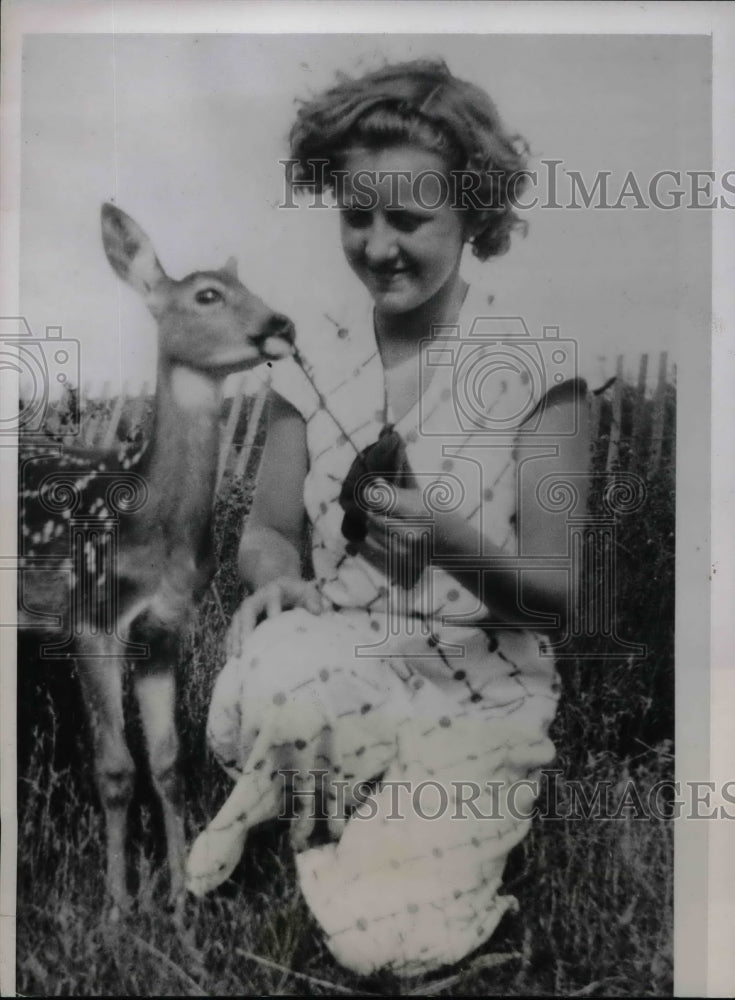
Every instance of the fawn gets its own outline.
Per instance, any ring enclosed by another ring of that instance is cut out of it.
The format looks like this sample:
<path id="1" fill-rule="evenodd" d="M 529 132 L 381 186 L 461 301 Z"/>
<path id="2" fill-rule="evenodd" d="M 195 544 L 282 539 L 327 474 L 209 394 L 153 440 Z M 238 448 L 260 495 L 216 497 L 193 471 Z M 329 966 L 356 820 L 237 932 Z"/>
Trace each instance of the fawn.
<path id="1" fill-rule="evenodd" d="M 291 352 L 293 326 L 286 317 L 276 314 L 239 282 L 233 258 L 222 270 L 196 272 L 177 282 L 166 275 L 147 236 L 129 216 L 107 203 L 101 213 L 103 246 L 115 273 L 141 295 L 158 324 L 158 363 L 153 432 L 149 443 L 124 445 L 112 452 L 68 450 L 49 456 L 50 447 L 21 449 L 19 626 L 46 629 L 52 621 L 64 639 L 42 649 L 42 655 L 75 660 L 93 737 L 96 780 L 106 819 L 107 877 L 114 917 L 129 906 L 125 858 L 127 813 L 134 786 L 134 765 L 124 735 L 123 678 L 125 664 L 130 661 L 153 784 L 162 804 L 173 902 L 179 906 L 183 898 L 185 838 L 174 709 L 178 641 L 213 574 L 211 534 L 224 377 Z"/>

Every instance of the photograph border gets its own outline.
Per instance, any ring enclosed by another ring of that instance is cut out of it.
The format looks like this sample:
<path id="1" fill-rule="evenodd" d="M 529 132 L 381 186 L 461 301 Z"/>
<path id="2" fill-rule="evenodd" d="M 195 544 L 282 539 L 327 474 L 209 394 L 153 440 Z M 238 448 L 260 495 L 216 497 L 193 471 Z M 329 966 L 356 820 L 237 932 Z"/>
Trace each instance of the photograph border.
<path id="1" fill-rule="evenodd" d="M 4 233 L 0 248 L 0 298 L 3 315 L 19 315 L 20 63 L 23 35 L 34 33 L 278 33 L 287 25 L 289 34 L 387 32 L 412 33 L 420 20 L 422 33 L 595 34 L 693 34 L 713 37 L 713 169 L 719 175 L 735 166 L 735 137 L 730 126 L 735 114 L 735 7 L 732 3 L 660 3 L 648 6 L 623 3 L 422 3 L 411 0 L 405 4 L 290 2 L 266 5 L 178 0 L 174 22 L 171 3 L 152 2 L 69 3 L 40 0 L 16 0 L 4 6 L 2 45 L 2 152 L 0 201 Z M 733 779 L 735 679 L 731 664 L 735 627 L 731 610 L 735 579 L 732 560 L 735 489 L 732 436 L 735 423 L 735 292 L 730 274 L 735 247 L 735 212 L 713 211 L 712 321 L 711 358 L 704 361 L 701 342 L 681 343 L 678 361 L 676 595 L 676 780 L 713 781 L 717 790 Z M 678 819 L 675 825 L 675 996 L 729 996 L 735 981 L 735 958 L 730 944 L 735 917 L 735 824 L 726 820 L 697 821 Z M 3 833 L 0 860 L 0 986 L 4 996 L 15 992 L 15 634 L 2 628 L 0 807 Z M 14 551 L 18 501 L 7 485 L 14 482 L 17 451 L 4 445 L 0 450 L 2 483 L 1 560 Z M 16 596 L 14 573 L 1 573 L 3 622 L 11 618 Z M 692 403 L 711 398 L 711 422 L 694 408 L 700 425 L 691 430 Z M 12 410 L 13 399 L 2 399 L 3 418 Z M 716 790 L 711 805 L 723 804 Z"/>

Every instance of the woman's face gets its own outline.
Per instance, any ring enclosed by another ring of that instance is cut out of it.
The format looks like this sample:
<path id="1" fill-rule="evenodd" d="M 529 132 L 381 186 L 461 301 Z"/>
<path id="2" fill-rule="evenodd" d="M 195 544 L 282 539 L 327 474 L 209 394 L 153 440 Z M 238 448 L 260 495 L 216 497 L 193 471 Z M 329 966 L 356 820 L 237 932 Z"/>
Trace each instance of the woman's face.
<path id="1" fill-rule="evenodd" d="M 458 278 L 458 271 L 464 240 L 463 214 L 451 206 L 450 188 L 438 180 L 437 175 L 447 176 L 447 166 L 442 157 L 415 146 L 404 145 L 380 150 L 353 148 L 345 157 L 343 191 L 338 190 L 342 244 L 348 262 L 373 297 L 378 312 L 387 315 L 402 314 L 418 308 Z"/>

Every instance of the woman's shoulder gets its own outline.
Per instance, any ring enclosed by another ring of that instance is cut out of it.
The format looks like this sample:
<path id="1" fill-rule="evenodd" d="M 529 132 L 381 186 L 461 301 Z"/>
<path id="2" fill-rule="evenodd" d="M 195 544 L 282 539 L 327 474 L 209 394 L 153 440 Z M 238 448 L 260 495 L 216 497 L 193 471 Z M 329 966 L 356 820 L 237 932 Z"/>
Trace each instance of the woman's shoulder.
<path id="1" fill-rule="evenodd" d="M 616 380 L 592 347 L 556 326 L 544 326 L 540 329 L 532 329 L 521 316 L 481 284 L 470 285 L 460 316 L 458 336 L 466 356 L 471 351 L 478 357 L 492 354 L 494 366 L 502 360 L 503 384 L 525 398 L 531 413 L 540 407 L 590 400 L 612 386 Z"/>

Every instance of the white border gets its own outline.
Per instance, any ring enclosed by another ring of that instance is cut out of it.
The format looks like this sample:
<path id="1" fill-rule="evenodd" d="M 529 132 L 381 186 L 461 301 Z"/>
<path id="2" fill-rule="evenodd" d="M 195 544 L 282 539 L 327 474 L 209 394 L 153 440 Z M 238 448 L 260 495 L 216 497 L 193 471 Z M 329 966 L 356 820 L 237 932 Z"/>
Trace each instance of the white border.
<path id="1" fill-rule="evenodd" d="M 735 287 L 732 269 L 735 220 L 732 214 L 716 214 L 713 220 L 712 447 L 712 477 L 711 481 L 712 531 L 711 647 L 710 658 L 711 779 L 720 784 L 734 777 L 735 733 L 730 710 L 735 703 L 735 672 L 731 669 L 735 644 L 735 618 L 732 613 L 735 573 L 732 557 L 735 546 L 735 464 L 733 460 L 733 429 L 735 425 Z M 709 995 L 732 996 L 735 989 L 735 949 L 732 942 L 735 920 L 735 823 L 713 824 L 710 834 L 708 977 L 707 986 Z M 714 89 L 714 170 L 735 164 L 735 133 L 732 128 L 735 112 L 735 4 L 726 4 L 713 35 Z"/>
<path id="2" fill-rule="evenodd" d="M 403 2 L 278 2 L 267 4 L 238 0 L 99 0 L 71 3 L 62 0 L 6 0 L 3 6 L 2 59 L 2 109 L 3 153 L 0 189 L 3 237 L 0 247 L 0 310 L 5 316 L 18 312 L 20 58 L 23 33 L 161 32 L 278 33 L 287 26 L 289 33 L 414 32 L 569 34 L 712 34 L 714 50 L 714 168 L 718 175 L 735 165 L 735 6 L 731 3 L 527 3 Z M 735 616 L 731 613 L 735 578 L 732 560 L 735 486 L 732 440 L 735 412 L 735 291 L 731 277 L 735 212 L 714 212 L 711 531 L 712 559 L 697 510 L 679 502 L 679 528 L 712 563 L 709 745 L 684 747 L 677 760 L 679 776 L 724 782 L 735 778 L 735 733 L 730 709 L 735 703 L 735 674 L 728 668 L 735 643 Z M 735 919 L 735 822 L 711 821 L 677 831 L 676 958 L 676 996 L 730 996 L 735 988 L 735 951 L 731 942 Z M 13 642 L 3 635 L 0 805 L 3 820 L 2 869 L 0 876 L 0 987 L 3 995 L 14 994 L 15 956 L 13 919 L 15 880 L 13 830 L 15 802 L 14 715 Z M 686 671 L 687 684 L 706 683 L 703 648 L 689 619 L 688 608 L 704 602 L 695 571 L 688 580 L 679 559 L 677 634 L 678 671 Z M 1 553 L 13 551 L 15 524 L 14 498 L 4 496 L 0 524 Z M 12 481 L 15 457 L 8 448 L 1 451 L 3 481 Z M 693 903 L 696 886 L 708 900 L 707 914 Z M 711 753 L 708 775 L 696 770 Z M 699 946 L 706 942 L 707 962 L 701 963 Z M 15 595 L 5 591 L 2 596 L 14 606 Z M 704 867 L 708 842 L 709 868 Z"/>

